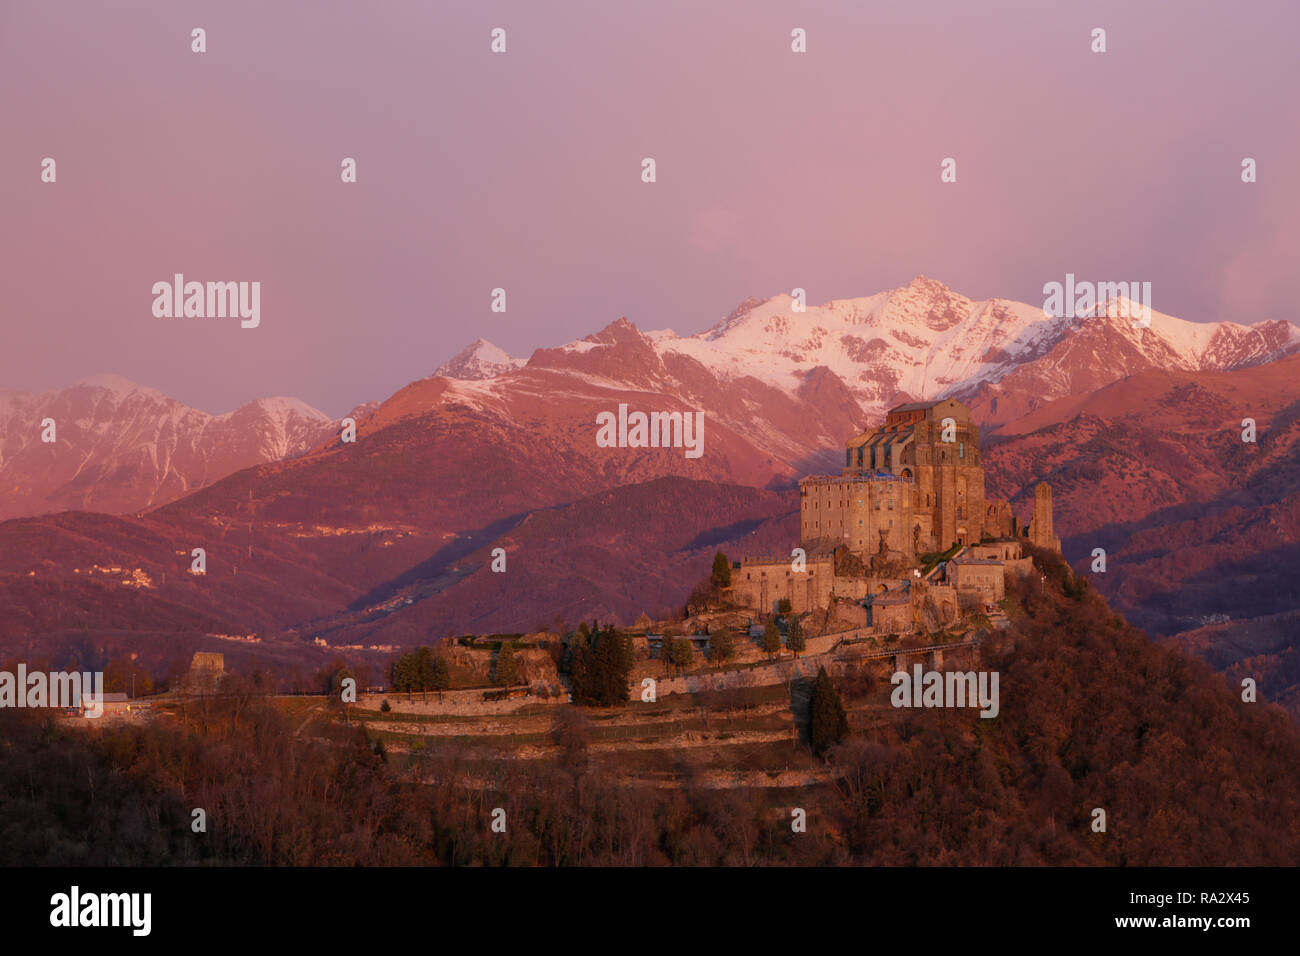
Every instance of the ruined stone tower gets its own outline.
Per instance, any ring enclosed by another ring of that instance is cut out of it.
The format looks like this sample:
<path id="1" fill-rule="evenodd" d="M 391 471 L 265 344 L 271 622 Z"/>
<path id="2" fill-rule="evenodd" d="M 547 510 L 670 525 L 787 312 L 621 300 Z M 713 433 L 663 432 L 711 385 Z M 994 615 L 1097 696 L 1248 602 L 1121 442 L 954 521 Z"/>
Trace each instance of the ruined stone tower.
<path id="1" fill-rule="evenodd" d="M 224 655 L 220 653 L 206 652 L 196 652 L 193 657 L 191 667 L 181 680 L 181 688 L 185 693 L 210 693 L 217 690 L 224 676 Z"/>
<path id="2" fill-rule="evenodd" d="M 1036 546 L 1051 549 L 1059 552 L 1061 548 L 1060 540 L 1055 537 L 1053 527 L 1053 503 L 1051 487 L 1043 481 L 1036 486 L 1033 514 L 1028 531 L 1030 542 Z"/>

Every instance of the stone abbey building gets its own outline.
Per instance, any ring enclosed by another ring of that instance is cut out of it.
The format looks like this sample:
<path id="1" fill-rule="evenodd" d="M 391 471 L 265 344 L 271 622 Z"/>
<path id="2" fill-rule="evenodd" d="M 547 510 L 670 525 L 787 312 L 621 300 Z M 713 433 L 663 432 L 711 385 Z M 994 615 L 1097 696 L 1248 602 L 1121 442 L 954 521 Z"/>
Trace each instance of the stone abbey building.
<path id="1" fill-rule="evenodd" d="M 948 571 L 954 576 L 1001 575 L 1001 569 L 981 573 L 978 562 L 1020 561 L 1020 539 L 1059 551 L 1060 545 L 1053 532 L 1051 489 L 1046 483 L 1037 486 L 1032 521 L 1026 529 L 1017 522 L 1007 502 L 986 500 L 978 427 L 965 404 L 952 398 L 900 405 L 888 411 L 884 423 L 847 441 L 843 468 L 838 475 L 807 476 L 799 482 L 800 546 L 807 553 L 803 571 L 786 556 L 746 558 L 732 571 L 735 597 L 747 605 L 770 611 L 772 602 L 786 597 L 798 611 L 826 606 L 834 597 L 868 600 L 891 587 L 889 581 L 906 581 L 905 570 L 919 565 L 921 555 L 943 553 L 958 545 L 964 548 Z M 1007 543 L 1006 558 L 974 553 L 974 548 L 996 542 Z"/>
<path id="2" fill-rule="evenodd" d="M 889 411 L 882 426 L 852 438 L 845 447 L 845 467 L 839 476 L 811 476 L 800 481 L 801 539 L 805 548 L 832 549 L 842 544 L 855 551 L 875 552 L 883 539 L 890 549 L 910 556 L 944 550 L 952 544 L 978 542 L 985 536 L 1011 535 L 1009 507 L 990 510 L 985 500 L 978 430 L 967 407 L 953 398 L 936 401 L 901 405 Z"/>
<path id="3" fill-rule="evenodd" d="M 800 482 L 801 543 L 806 550 L 829 551 L 843 545 L 856 552 L 875 553 L 883 540 L 889 550 L 914 559 L 917 555 L 943 551 L 955 544 L 975 544 L 986 538 L 1016 537 L 1020 530 L 1007 502 L 986 500 L 978 430 L 968 407 L 954 398 L 906 404 L 890 410 L 883 425 L 853 438 L 846 445 L 844 470 L 837 476 L 808 476 Z M 1039 545 L 1060 549 L 1053 536 L 1050 487 L 1040 484 L 1029 536 Z"/>

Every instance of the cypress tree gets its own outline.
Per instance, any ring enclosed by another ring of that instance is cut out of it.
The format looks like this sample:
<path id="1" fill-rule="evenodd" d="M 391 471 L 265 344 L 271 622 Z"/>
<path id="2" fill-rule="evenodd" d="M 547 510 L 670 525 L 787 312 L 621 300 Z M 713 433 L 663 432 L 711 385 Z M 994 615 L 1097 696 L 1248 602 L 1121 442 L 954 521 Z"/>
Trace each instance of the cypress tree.
<path id="1" fill-rule="evenodd" d="M 806 642 L 799 617 L 791 616 L 787 628 L 787 646 L 791 653 L 796 657 L 806 649 Z"/>
<path id="2" fill-rule="evenodd" d="M 562 656 L 561 670 L 572 675 L 575 670 L 575 663 L 579 657 L 580 653 L 587 653 L 590 649 L 585 623 L 571 637 Z"/>
<path id="3" fill-rule="evenodd" d="M 689 638 L 679 637 L 673 639 L 670 651 L 670 659 L 672 664 L 678 671 L 690 667 L 693 657 L 693 645 Z"/>
<path id="4" fill-rule="evenodd" d="M 591 652 L 586 641 L 581 635 L 577 635 L 571 645 L 569 663 L 569 672 L 573 701 L 579 703 L 587 703 L 591 669 Z"/>
<path id="5" fill-rule="evenodd" d="M 628 698 L 628 677 L 631 667 L 629 648 L 630 640 L 610 628 L 602 632 L 598 631 L 593 634 L 594 645 L 590 650 L 576 640 L 570 675 L 574 698 L 577 703 L 607 707 L 626 702 Z"/>
<path id="6" fill-rule="evenodd" d="M 518 674 L 511 640 L 506 640 L 501 643 L 496 666 L 495 677 L 495 683 L 500 686 L 507 687 L 514 685 L 518 679 Z"/>
<path id="7" fill-rule="evenodd" d="M 441 699 L 442 692 L 450 688 L 451 676 L 448 662 L 445 656 L 439 655 L 434 660 L 432 668 L 431 687 L 438 691 Z"/>
<path id="8" fill-rule="evenodd" d="M 400 655 L 392 665 L 391 682 L 394 690 L 400 692 L 408 692 L 408 698 L 413 685 L 413 676 L 414 660 L 413 655 Z"/>
<path id="9" fill-rule="evenodd" d="M 838 742 L 847 734 L 848 728 L 846 715 L 838 693 L 830 679 L 824 667 L 819 669 L 815 680 L 810 703 L 810 737 L 813 750 L 819 754 L 824 754 L 829 747 Z"/>
<path id="10" fill-rule="evenodd" d="M 415 653 L 413 669 L 414 685 L 425 695 L 432 686 L 433 672 L 433 658 L 431 649 L 426 646 L 420 646 Z"/>
<path id="11" fill-rule="evenodd" d="M 630 641 L 625 641 L 612 627 L 601 634 L 595 653 L 597 682 L 595 690 L 596 703 L 602 706 L 611 706 L 625 702 L 628 698 L 627 677 L 632 667 Z"/>
<path id="12" fill-rule="evenodd" d="M 713 562 L 711 577 L 711 583 L 714 588 L 719 589 L 731 586 L 731 565 L 725 554 L 719 551 L 715 555 Z"/>
<path id="13" fill-rule="evenodd" d="M 765 626 L 762 642 L 762 648 L 769 658 L 773 655 L 779 652 L 781 644 L 781 637 L 779 629 L 774 621 L 768 621 Z"/>

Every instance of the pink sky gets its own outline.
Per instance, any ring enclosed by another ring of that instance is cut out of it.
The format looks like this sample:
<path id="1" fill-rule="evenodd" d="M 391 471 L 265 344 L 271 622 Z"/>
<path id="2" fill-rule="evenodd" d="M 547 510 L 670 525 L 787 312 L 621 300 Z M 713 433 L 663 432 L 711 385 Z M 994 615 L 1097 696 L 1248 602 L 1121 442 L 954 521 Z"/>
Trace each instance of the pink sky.
<path id="1" fill-rule="evenodd" d="M 805 287 L 811 302 L 875 293 L 925 273 L 968 295 L 1042 302 L 1042 285 L 1072 272 L 1087 279 L 1152 281 L 1154 309 L 1193 320 L 1300 319 L 1299 181 L 1300 15 L 1297 3 L 786 2 L 500 3 L 7 2 L 0 6 L 0 210 L 5 298 L 0 387 L 44 391 L 102 371 L 120 374 L 217 413 L 261 395 L 295 395 L 334 415 L 426 375 L 477 336 L 519 355 L 582 336 L 624 315 L 641 327 L 700 332 L 745 299 Z M 261 281 L 262 326 L 244 331 L 236 320 L 155 319 L 150 286 L 178 271 L 192 279 Z M 343 156 L 358 159 L 359 183 L 338 181 Z M 939 161 L 957 158 L 958 183 L 940 184 Z M 1259 183 L 1239 181 L 1243 156 L 1259 161 Z M 790 53 L 791 28 L 808 30 L 808 54 Z M 508 53 L 489 53 L 489 31 L 508 30 Z M 641 157 L 657 159 L 658 183 L 640 183 Z M 1109 53 L 1090 53 L 1090 30 L 1107 29 Z M 507 288 L 509 312 L 488 311 L 494 286 Z M 58 183 L 39 182 L 42 157 L 57 159 Z M 208 53 L 190 53 L 192 27 L 207 29 Z"/>

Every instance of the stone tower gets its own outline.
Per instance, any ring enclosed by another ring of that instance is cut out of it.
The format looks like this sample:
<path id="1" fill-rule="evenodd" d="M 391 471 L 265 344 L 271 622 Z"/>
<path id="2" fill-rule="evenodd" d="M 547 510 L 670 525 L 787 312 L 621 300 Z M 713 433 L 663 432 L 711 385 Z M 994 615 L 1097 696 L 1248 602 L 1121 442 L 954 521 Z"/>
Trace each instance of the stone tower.
<path id="1" fill-rule="evenodd" d="M 224 676 L 224 655 L 220 653 L 206 652 L 196 652 L 193 657 L 190 669 L 182 679 L 182 690 L 189 693 L 213 693 L 219 686 Z"/>
<path id="2" fill-rule="evenodd" d="M 1061 550 L 1060 540 L 1055 537 L 1053 527 L 1053 503 L 1051 486 L 1043 482 L 1036 485 L 1033 515 L 1028 531 L 1030 542 L 1036 546 L 1057 551 Z"/>

